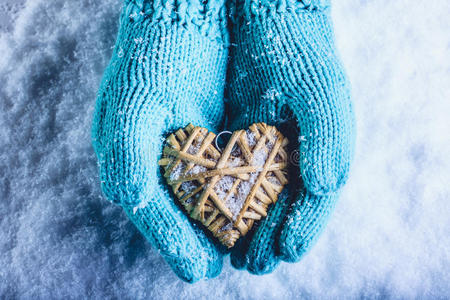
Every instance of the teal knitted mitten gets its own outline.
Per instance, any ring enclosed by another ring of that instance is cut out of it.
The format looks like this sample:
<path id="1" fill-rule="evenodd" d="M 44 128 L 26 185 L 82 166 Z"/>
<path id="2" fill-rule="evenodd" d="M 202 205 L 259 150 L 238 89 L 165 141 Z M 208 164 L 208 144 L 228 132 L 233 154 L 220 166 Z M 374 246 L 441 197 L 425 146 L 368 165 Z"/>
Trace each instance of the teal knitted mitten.
<path id="1" fill-rule="evenodd" d="M 224 113 L 223 95 L 227 58 L 227 40 L 225 10 L 222 0 L 198 1 L 135 0 L 126 2 L 121 16 L 119 33 L 110 64 L 105 72 L 98 96 L 92 131 L 94 149 L 99 161 L 103 192 L 109 200 L 120 204 L 145 237 L 154 245 L 179 277 L 188 282 L 194 282 L 203 278 L 213 277 L 220 273 L 222 265 L 222 251 L 197 225 L 193 224 L 175 203 L 162 179 L 157 162 L 161 155 L 164 139 L 168 133 L 191 122 L 217 132 Z"/>
<path id="2" fill-rule="evenodd" d="M 338 196 L 338 191 L 347 178 L 353 153 L 355 133 L 353 112 L 350 100 L 349 85 L 335 48 L 328 1 L 250 0 L 238 0 L 229 7 L 233 24 L 230 53 L 232 60 L 229 69 L 228 84 L 230 129 L 245 128 L 251 123 L 263 121 L 278 126 L 297 148 L 300 158 L 298 172 L 291 177 L 291 183 L 283 195 L 269 213 L 268 217 L 260 223 L 251 240 L 244 240 L 233 250 L 231 260 L 236 268 L 247 268 L 250 272 L 258 274 L 271 272 L 281 259 L 291 262 L 298 261 L 311 247 L 326 223 Z"/>

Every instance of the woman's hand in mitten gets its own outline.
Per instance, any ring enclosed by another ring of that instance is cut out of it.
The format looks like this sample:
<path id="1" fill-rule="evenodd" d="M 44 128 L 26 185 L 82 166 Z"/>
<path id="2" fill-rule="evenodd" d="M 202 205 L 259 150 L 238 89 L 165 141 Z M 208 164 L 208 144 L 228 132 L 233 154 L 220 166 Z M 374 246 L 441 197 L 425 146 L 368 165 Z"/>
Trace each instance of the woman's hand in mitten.
<path id="1" fill-rule="evenodd" d="M 247 268 L 251 273 L 261 274 L 271 272 L 281 260 L 292 262 L 298 261 L 311 247 L 324 227 L 338 197 L 339 190 L 347 179 L 353 153 L 355 132 L 354 119 L 350 98 L 349 85 L 335 48 L 328 1 L 283 1 L 276 6 L 267 1 L 252 0 L 248 1 L 238 0 L 231 8 L 233 20 L 230 54 L 231 59 L 228 82 L 230 130 L 246 128 L 253 123 L 263 121 L 271 125 L 276 125 L 291 142 L 293 149 L 294 170 L 289 183 L 274 206 L 269 211 L 267 218 L 261 221 L 251 237 L 242 238 L 231 254 L 232 264 L 238 268 Z"/>
<path id="2" fill-rule="evenodd" d="M 227 61 L 226 34 L 223 2 L 218 0 L 209 1 L 207 5 L 201 1 L 179 1 L 135 0 L 126 2 L 121 16 L 119 32 L 111 61 L 104 75 L 98 96 L 92 131 L 94 148 L 98 158 L 103 191 L 108 199 L 121 205 L 129 217 L 147 239 L 158 250 L 178 276 L 189 282 L 218 275 L 222 266 L 222 254 L 201 228 L 195 227 L 170 196 L 162 179 L 157 162 L 161 155 L 164 138 L 168 133 L 191 122 L 217 132 L 224 113 L 223 93 Z"/>

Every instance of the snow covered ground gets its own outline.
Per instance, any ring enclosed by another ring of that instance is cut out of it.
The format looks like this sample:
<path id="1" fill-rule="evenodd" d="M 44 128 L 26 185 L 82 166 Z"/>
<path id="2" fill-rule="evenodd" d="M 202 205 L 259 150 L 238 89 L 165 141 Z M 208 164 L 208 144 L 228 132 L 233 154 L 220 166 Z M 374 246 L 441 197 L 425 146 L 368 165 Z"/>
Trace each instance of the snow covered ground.
<path id="1" fill-rule="evenodd" d="M 333 11 L 339 48 L 351 79 L 358 124 L 357 154 L 351 176 L 331 221 L 316 247 L 299 263 L 281 265 L 273 274 L 260 277 L 234 270 L 227 260 L 222 274 L 216 279 L 189 285 L 178 280 L 156 251 L 152 249 L 127 219 L 122 211 L 102 198 L 98 182 L 96 162 L 90 142 L 90 129 L 96 91 L 114 43 L 121 0 L 0 0 L 0 298 L 71 297 L 127 297 L 202 299 L 211 297 L 261 299 L 360 297 L 399 298 L 424 297 L 449 298 L 450 292 L 450 2 L 446 0 L 421 1 L 335 0 Z"/>

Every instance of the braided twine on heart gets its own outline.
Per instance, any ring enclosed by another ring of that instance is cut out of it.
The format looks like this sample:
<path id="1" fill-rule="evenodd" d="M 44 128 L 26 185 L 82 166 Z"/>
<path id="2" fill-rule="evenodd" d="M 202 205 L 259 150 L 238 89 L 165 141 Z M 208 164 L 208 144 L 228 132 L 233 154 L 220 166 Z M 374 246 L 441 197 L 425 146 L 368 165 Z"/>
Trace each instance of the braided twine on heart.
<path id="1" fill-rule="evenodd" d="M 279 194 L 288 181 L 287 176 L 288 157 L 286 149 L 288 141 L 275 127 L 269 126 L 264 123 L 257 123 L 250 126 L 248 130 L 238 130 L 233 133 L 222 153 L 214 147 L 213 143 L 216 135 L 204 128 L 195 126 L 191 124 L 169 136 L 163 151 L 163 158 L 158 162 L 164 169 L 164 176 L 182 205 L 192 218 L 199 221 L 204 225 L 225 245 L 229 248 L 233 247 L 238 238 L 245 235 L 252 227 L 254 222 L 266 216 L 269 205 L 276 202 Z"/>

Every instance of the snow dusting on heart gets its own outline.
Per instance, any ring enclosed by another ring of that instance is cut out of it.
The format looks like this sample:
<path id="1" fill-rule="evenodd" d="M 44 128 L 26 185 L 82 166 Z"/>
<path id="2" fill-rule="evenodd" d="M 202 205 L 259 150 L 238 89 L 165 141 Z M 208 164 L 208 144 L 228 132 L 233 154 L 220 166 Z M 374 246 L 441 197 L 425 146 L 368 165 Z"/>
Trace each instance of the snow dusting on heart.
<path id="1" fill-rule="evenodd" d="M 262 123 L 258 123 L 250 126 L 248 130 L 241 130 L 234 133 L 222 153 L 212 145 L 212 140 L 203 144 L 208 133 L 206 129 L 190 125 L 168 136 L 167 141 L 160 164 L 164 169 L 164 175 L 176 196 L 193 219 L 200 221 L 225 245 L 230 248 L 234 246 L 236 240 L 247 233 L 252 227 L 255 222 L 266 216 L 269 205 L 276 202 L 280 191 L 287 182 L 286 173 L 288 155 L 285 148 L 288 142 L 276 128 Z M 212 156 L 212 160 L 206 158 Z"/>

